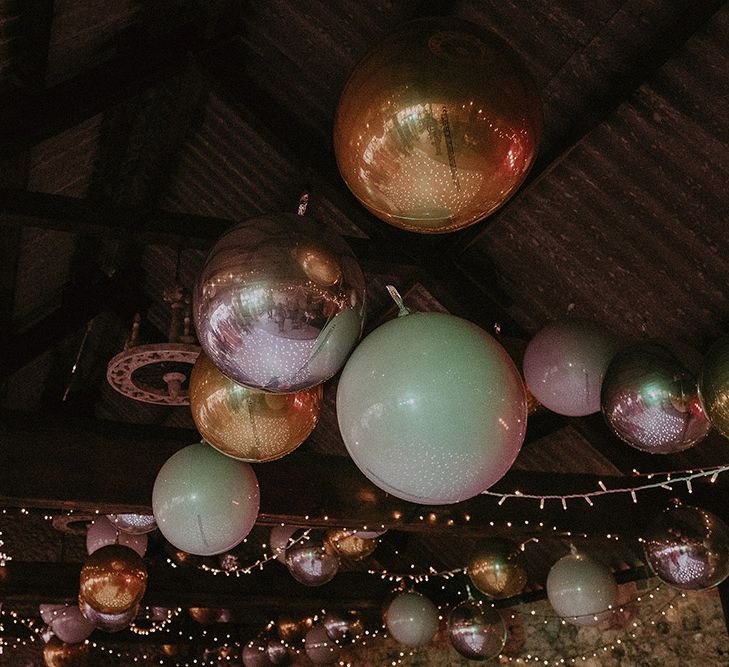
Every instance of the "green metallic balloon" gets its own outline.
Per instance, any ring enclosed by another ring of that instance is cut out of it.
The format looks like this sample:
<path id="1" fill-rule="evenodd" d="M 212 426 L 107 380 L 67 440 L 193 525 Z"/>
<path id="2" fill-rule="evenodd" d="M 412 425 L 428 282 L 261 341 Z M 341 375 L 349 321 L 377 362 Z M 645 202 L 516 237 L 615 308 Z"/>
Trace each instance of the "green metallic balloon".
<path id="1" fill-rule="evenodd" d="M 729 337 L 723 337 L 714 343 L 705 356 L 699 383 L 700 396 L 704 407 L 713 426 L 725 437 L 729 437 Z"/>
<path id="2" fill-rule="evenodd" d="M 168 459 L 159 471 L 153 488 L 152 505 L 155 518 L 162 534 L 176 548 L 191 554 L 206 556 L 222 553 L 234 547 L 244 539 L 255 523 L 259 508 L 259 488 L 256 476 L 249 464 L 225 456 L 203 442 L 183 448 Z"/>
<path id="3" fill-rule="evenodd" d="M 338 386 L 337 411 L 340 429 L 349 454 L 360 469 L 375 485 L 400 498 L 425 505 L 455 503 L 477 495 L 500 479 L 512 465 L 523 442 L 527 414 L 525 390 L 517 368 L 503 347 L 480 327 L 455 316 L 439 313 L 416 313 L 402 316 L 379 327 L 356 348 L 344 370 Z"/>

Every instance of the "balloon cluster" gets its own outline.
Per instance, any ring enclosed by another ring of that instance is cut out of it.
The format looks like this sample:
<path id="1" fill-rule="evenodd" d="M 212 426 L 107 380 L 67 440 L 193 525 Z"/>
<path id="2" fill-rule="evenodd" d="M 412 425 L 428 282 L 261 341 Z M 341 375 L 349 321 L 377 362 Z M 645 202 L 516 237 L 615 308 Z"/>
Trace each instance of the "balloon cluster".
<path id="1" fill-rule="evenodd" d="M 601 411 L 610 429 L 624 442 L 645 452 L 660 454 L 680 452 L 695 445 L 705 438 L 712 424 L 723 433 L 729 433 L 726 408 L 729 404 L 729 339 L 719 340 L 706 356 L 700 378 L 694 377 L 668 349 L 655 343 L 640 343 L 621 350 L 610 335 L 594 323 L 576 319 L 553 323 L 543 328 L 528 344 L 524 357 L 524 376 L 530 391 L 541 404 L 552 411 L 569 416 L 581 416 Z"/>

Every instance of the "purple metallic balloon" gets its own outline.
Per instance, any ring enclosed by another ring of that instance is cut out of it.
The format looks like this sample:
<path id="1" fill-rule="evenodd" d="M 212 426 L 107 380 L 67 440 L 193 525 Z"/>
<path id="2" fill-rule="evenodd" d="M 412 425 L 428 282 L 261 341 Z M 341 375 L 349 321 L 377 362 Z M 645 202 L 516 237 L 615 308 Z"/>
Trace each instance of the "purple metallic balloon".
<path id="1" fill-rule="evenodd" d="M 272 665 L 287 665 L 291 662 L 291 657 L 285 644 L 279 640 L 271 639 L 266 646 L 266 654 L 267 658 Z"/>
<path id="2" fill-rule="evenodd" d="M 321 622 L 331 640 L 342 642 L 350 641 L 360 636 L 364 631 L 363 625 L 358 613 L 352 609 L 345 612 L 335 611 L 328 611 Z"/>
<path id="3" fill-rule="evenodd" d="M 548 409 L 559 414 L 570 416 L 583 416 L 600 411 L 600 394 L 602 381 L 609 364 L 617 349 L 615 341 L 604 328 L 590 321 L 575 319 L 551 323 L 540 330 L 527 345 L 523 360 L 523 367 L 526 385 L 537 400 Z"/>
<path id="4" fill-rule="evenodd" d="M 466 600 L 452 609 L 448 619 L 448 632 L 451 643 L 456 651 L 467 659 L 477 661 L 483 661 L 496 656 L 502 651 L 507 639 L 507 632 L 505 624 L 499 613 L 494 609 L 474 600 Z"/>
<path id="5" fill-rule="evenodd" d="M 646 559 L 655 575 L 666 584 L 681 590 L 704 590 L 717 586 L 729 576 L 729 527 L 715 515 L 705 510 L 690 506 L 677 506 L 665 510 L 648 528 L 643 542 Z"/>
<path id="6" fill-rule="evenodd" d="M 710 424 L 700 400 L 696 380 L 666 348 L 653 343 L 643 343 L 627 349 L 617 354 L 609 366 L 603 382 L 602 393 L 602 412 L 609 426 L 617 436 L 633 447 L 650 453 L 665 454 L 679 452 L 695 445 L 706 437 L 710 429 Z"/>
<path id="7" fill-rule="evenodd" d="M 318 586 L 328 582 L 337 574 L 339 567 L 339 560 L 338 556 L 328 551 L 322 544 L 311 541 L 305 541 L 289 548 L 286 553 L 286 564 L 291 574 L 298 582 L 308 586 Z"/>
<path id="8" fill-rule="evenodd" d="M 272 664 L 268 658 L 266 650 L 267 648 L 267 642 L 261 639 L 254 639 L 245 646 L 242 651 L 242 660 L 244 667 L 271 667 Z"/>
<path id="9" fill-rule="evenodd" d="M 326 629 L 322 626 L 316 626 L 307 633 L 304 641 L 306 653 L 311 662 L 317 665 L 334 663 L 338 660 L 341 650 L 337 644 L 328 636 Z"/>
<path id="10" fill-rule="evenodd" d="M 193 308 L 196 331 L 202 347 L 212 362 L 225 376 L 247 387 L 274 393 L 292 393 L 320 384 L 334 375 L 343 365 L 360 336 L 364 320 L 365 283 L 363 274 L 350 249 L 343 240 L 314 221 L 299 216 L 282 213 L 263 216 L 240 223 L 224 234 L 211 251 L 196 284 L 193 296 Z"/>
<path id="11" fill-rule="evenodd" d="M 135 605 L 131 610 L 117 614 L 109 614 L 101 613 L 92 608 L 88 603 L 79 598 L 79 608 L 84 617 L 93 624 L 96 628 L 105 632 L 112 633 L 118 632 L 127 628 L 138 614 L 139 608 L 139 604 Z"/>

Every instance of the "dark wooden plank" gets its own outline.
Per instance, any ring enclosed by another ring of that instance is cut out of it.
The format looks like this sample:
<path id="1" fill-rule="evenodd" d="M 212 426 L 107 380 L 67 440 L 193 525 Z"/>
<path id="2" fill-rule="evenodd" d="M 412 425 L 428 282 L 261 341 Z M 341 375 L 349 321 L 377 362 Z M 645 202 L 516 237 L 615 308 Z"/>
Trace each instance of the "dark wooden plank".
<path id="1" fill-rule="evenodd" d="M 627 493 L 596 500 L 593 508 L 581 500 L 571 500 L 566 512 L 558 500 L 548 502 L 542 511 L 536 501 L 511 499 L 499 506 L 497 499 L 484 495 L 453 505 L 433 507 L 414 505 L 388 495 L 367 481 L 348 457 L 313 455 L 302 449 L 276 462 L 255 466 L 261 488 L 260 525 L 281 523 L 327 527 L 383 526 L 411 531 L 476 536 L 535 529 L 542 522 L 546 531 L 557 525 L 562 530 L 590 533 L 617 533 L 636 536 L 673 496 L 700 503 L 724 516 L 729 512 L 724 501 L 725 484 L 721 476 L 715 484 L 695 482 L 692 496 L 683 488 L 642 492 L 636 505 Z M 149 511 L 153 482 L 160 467 L 171 454 L 198 438 L 194 432 L 134 426 L 112 422 L 37 419 L 17 415 L 4 415 L 0 427 L 0 505 L 110 512 L 127 511 Z M 611 487 L 620 486 L 626 479 L 582 475 L 510 471 L 494 489 L 507 492 L 567 494 L 598 489 L 599 478 Z"/>
<path id="2" fill-rule="evenodd" d="M 17 66 L 18 78 L 23 86 L 32 90 L 41 90 L 45 85 L 49 52 L 54 15 L 54 0 L 25 0 L 20 5 L 21 13 L 20 17 L 21 43 Z"/>
<path id="3" fill-rule="evenodd" d="M 143 245 L 159 244 L 179 248 L 209 249 L 224 231 L 237 222 L 226 219 L 170 212 L 141 207 L 135 207 L 24 190 L 0 189 L 0 222 L 6 226 L 42 228 L 110 239 L 126 240 Z M 416 262 L 413 258 L 387 243 L 375 240 L 347 237 L 346 240 L 359 260 L 365 263 L 411 266 Z"/>

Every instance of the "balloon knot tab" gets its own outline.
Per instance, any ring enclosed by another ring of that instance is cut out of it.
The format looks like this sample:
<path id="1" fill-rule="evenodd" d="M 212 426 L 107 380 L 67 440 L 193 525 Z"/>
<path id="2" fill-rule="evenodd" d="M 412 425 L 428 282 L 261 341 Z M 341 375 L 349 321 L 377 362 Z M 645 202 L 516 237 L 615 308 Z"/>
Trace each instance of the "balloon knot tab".
<path id="1" fill-rule="evenodd" d="M 386 285 L 386 288 L 399 310 L 398 317 L 409 315 L 410 311 L 405 307 L 402 297 L 397 289 L 392 285 Z"/>

